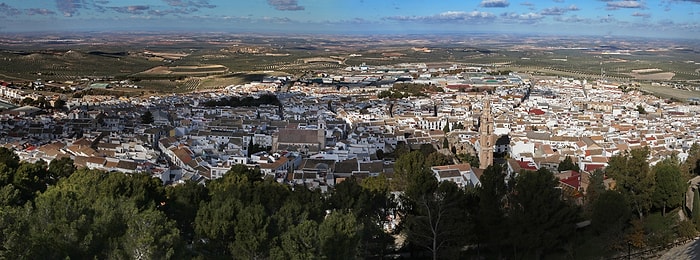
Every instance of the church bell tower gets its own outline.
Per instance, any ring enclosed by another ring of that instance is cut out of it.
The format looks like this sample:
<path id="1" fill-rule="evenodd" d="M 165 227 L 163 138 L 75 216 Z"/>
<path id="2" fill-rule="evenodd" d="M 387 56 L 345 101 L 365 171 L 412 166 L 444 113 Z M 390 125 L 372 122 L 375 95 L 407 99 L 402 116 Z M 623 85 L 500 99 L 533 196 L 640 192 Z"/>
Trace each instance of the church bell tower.
<path id="1" fill-rule="evenodd" d="M 479 129 L 480 138 L 479 140 L 480 148 L 478 152 L 480 169 L 484 169 L 493 164 L 494 141 L 493 138 L 494 124 L 493 119 L 491 114 L 491 110 L 489 96 L 487 95 L 484 99 L 483 107 L 479 122 L 480 122 Z"/>

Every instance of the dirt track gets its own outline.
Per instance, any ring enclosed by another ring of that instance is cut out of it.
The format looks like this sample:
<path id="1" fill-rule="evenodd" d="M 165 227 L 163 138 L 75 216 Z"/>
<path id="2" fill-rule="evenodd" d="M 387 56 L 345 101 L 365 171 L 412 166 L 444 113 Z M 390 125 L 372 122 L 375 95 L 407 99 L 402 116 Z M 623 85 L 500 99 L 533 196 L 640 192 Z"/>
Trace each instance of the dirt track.
<path id="1" fill-rule="evenodd" d="M 700 259 L 700 240 L 697 239 L 687 244 L 672 248 L 660 257 L 657 259 L 664 260 L 673 260 L 696 259 Z"/>

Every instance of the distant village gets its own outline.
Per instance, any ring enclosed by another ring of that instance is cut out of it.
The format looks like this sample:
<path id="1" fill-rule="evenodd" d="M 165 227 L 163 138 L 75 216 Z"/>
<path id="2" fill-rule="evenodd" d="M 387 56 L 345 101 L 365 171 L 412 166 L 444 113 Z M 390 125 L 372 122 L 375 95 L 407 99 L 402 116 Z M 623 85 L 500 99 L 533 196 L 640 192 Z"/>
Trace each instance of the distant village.
<path id="1" fill-rule="evenodd" d="M 130 173 L 144 172 L 160 179 L 167 186 L 189 181 L 204 182 L 222 177 L 234 165 L 240 164 L 259 169 L 265 176 L 290 185 L 303 185 L 324 191 L 352 176 L 359 179 L 382 174 L 391 178 L 395 159 L 384 157 L 401 146 L 416 149 L 426 144 L 447 155 L 470 154 L 479 158 L 479 167 L 455 160 L 453 165 L 432 167 L 438 181 L 452 181 L 463 187 L 480 185 L 479 179 L 485 167 L 494 163 L 504 163 L 509 174 L 542 168 L 554 170 L 560 179 L 560 186 L 575 194 L 585 190 L 591 172 L 605 167 L 612 156 L 640 147 L 649 147 L 651 165 L 673 155 L 684 161 L 691 145 L 700 141 L 700 107 L 666 100 L 602 80 L 593 82 L 571 78 L 539 77 L 516 73 L 490 73 L 485 68 L 456 65 L 430 66 L 421 63 L 377 67 L 367 66 L 349 67 L 341 72 L 318 72 L 308 78 L 268 77 L 261 81 L 200 92 L 146 97 L 122 97 L 89 95 L 68 99 L 64 96 L 44 97 L 30 91 L 20 90 L 5 81 L 0 87 L 0 98 L 6 100 L 41 99 L 52 104 L 65 102 L 63 110 L 36 106 L 0 107 L 0 143 L 16 152 L 22 160 L 32 162 L 70 157 L 78 167 Z M 276 95 L 282 104 L 251 107 L 206 106 L 205 102 L 232 97 L 258 97 L 271 94 Z M 433 86 L 435 90 L 422 96 L 379 97 L 397 84 L 406 83 Z M 569 157 L 581 171 L 556 172 L 558 164 Z"/>

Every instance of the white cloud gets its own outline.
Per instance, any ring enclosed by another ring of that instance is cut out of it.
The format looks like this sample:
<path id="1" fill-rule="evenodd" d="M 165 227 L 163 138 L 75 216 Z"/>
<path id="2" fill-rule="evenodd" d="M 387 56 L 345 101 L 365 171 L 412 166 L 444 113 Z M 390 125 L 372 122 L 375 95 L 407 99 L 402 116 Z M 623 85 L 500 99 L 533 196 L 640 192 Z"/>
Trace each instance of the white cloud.
<path id="1" fill-rule="evenodd" d="M 652 14 L 648 13 L 634 12 L 632 15 L 632 16 L 637 17 L 650 18 Z"/>
<path id="2" fill-rule="evenodd" d="M 545 15 L 562 15 L 570 11 L 578 11 L 579 9 L 576 5 L 572 5 L 568 7 L 552 7 L 543 9 L 540 13 L 540 14 Z"/>
<path id="3" fill-rule="evenodd" d="M 620 8 L 645 8 L 644 4 L 642 2 L 629 0 L 630 1 L 611 1 L 606 3 L 607 9 L 610 10 L 616 10 Z"/>
<path id="4" fill-rule="evenodd" d="M 576 15 L 572 15 L 572 16 L 565 17 L 561 16 L 555 17 L 554 20 L 556 21 L 568 23 L 590 23 L 591 21 L 591 19 L 587 18 L 583 18 Z"/>
<path id="5" fill-rule="evenodd" d="M 497 17 L 493 14 L 488 12 L 474 11 L 470 12 L 456 11 L 449 11 L 438 14 L 429 16 L 395 16 L 382 18 L 385 20 L 402 21 L 422 22 L 427 23 L 478 23 L 495 19 Z"/>
<path id="6" fill-rule="evenodd" d="M 509 0 L 482 0 L 481 4 L 479 5 L 482 7 L 491 7 L 502 8 L 507 7 L 511 4 L 507 1 Z"/>
<path id="7" fill-rule="evenodd" d="M 284 11 L 296 11 L 305 10 L 304 6 L 299 6 L 297 0 L 267 0 L 267 3 L 272 6 L 277 10 Z"/>
<path id="8" fill-rule="evenodd" d="M 521 23 L 535 23 L 539 21 L 545 17 L 541 14 L 529 12 L 531 13 L 527 13 L 521 14 L 510 12 L 512 13 L 505 13 L 501 14 L 501 17 L 509 21 L 511 21 Z"/>

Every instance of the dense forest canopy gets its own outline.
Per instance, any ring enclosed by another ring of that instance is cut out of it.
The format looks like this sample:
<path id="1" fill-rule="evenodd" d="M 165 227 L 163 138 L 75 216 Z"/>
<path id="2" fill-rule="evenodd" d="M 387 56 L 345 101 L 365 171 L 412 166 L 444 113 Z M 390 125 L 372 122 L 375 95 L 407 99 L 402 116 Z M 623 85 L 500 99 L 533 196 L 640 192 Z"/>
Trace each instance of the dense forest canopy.
<path id="1" fill-rule="evenodd" d="M 539 258 L 544 257 L 584 259 L 622 255 L 629 244 L 637 250 L 652 248 L 695 235 L 700 213 L 693 211 L 694 220 L 679 220 L 677 210 L 688 211 L 680 204 L 687 188 L 686 180 L 696 175 L 700 152 L 696 144 L 683 164 L 673 157 L 651 166 L 645 161 L 647 150 L 637 150 L 613 157 L 606 172 L 598 171 L 592 174 L 588 191 L 580 204 L 562 194 L 558 179 L 549 170 L 525 171 L 509 177 L 501 165 L 488 166 L 481 177 L 481 186 L 462 188 L 451 182 L 438 182 L 430 170 L 431 166 L 445 163 L 429 150 L 405 150 L 398 154 L 393 179 L 383 175 L 361 179 L 350 178 L 338 183 L 327 194 L 301 186 L 292 186 L 264 178 L 258 170 L 241 165 L 234 166 L 223 178 L 210 181 L 205 185 L 189 182 L 172 186 L 163 186 L 160 180 L 144 174 L 127 174 L 75 168 L 70 158 L 57 159 L 48 164 L 21 162 L 11 150 L 0 148 L 0 259 L 84 259 L 88 258 L 149 259 L 340 259 L 379 258 L 391 254 L 405 257 L 431 259 L 462 259 L 477 256 L 503 258 Z M 603 182 L 607 175 L 617 179 L 615 190 L 607 190 Z M 583 220 L 591 220 L 590 226 L 576 228 Z M 391 226 L 391 219 L 401 219 L 398 226 Z"/>

